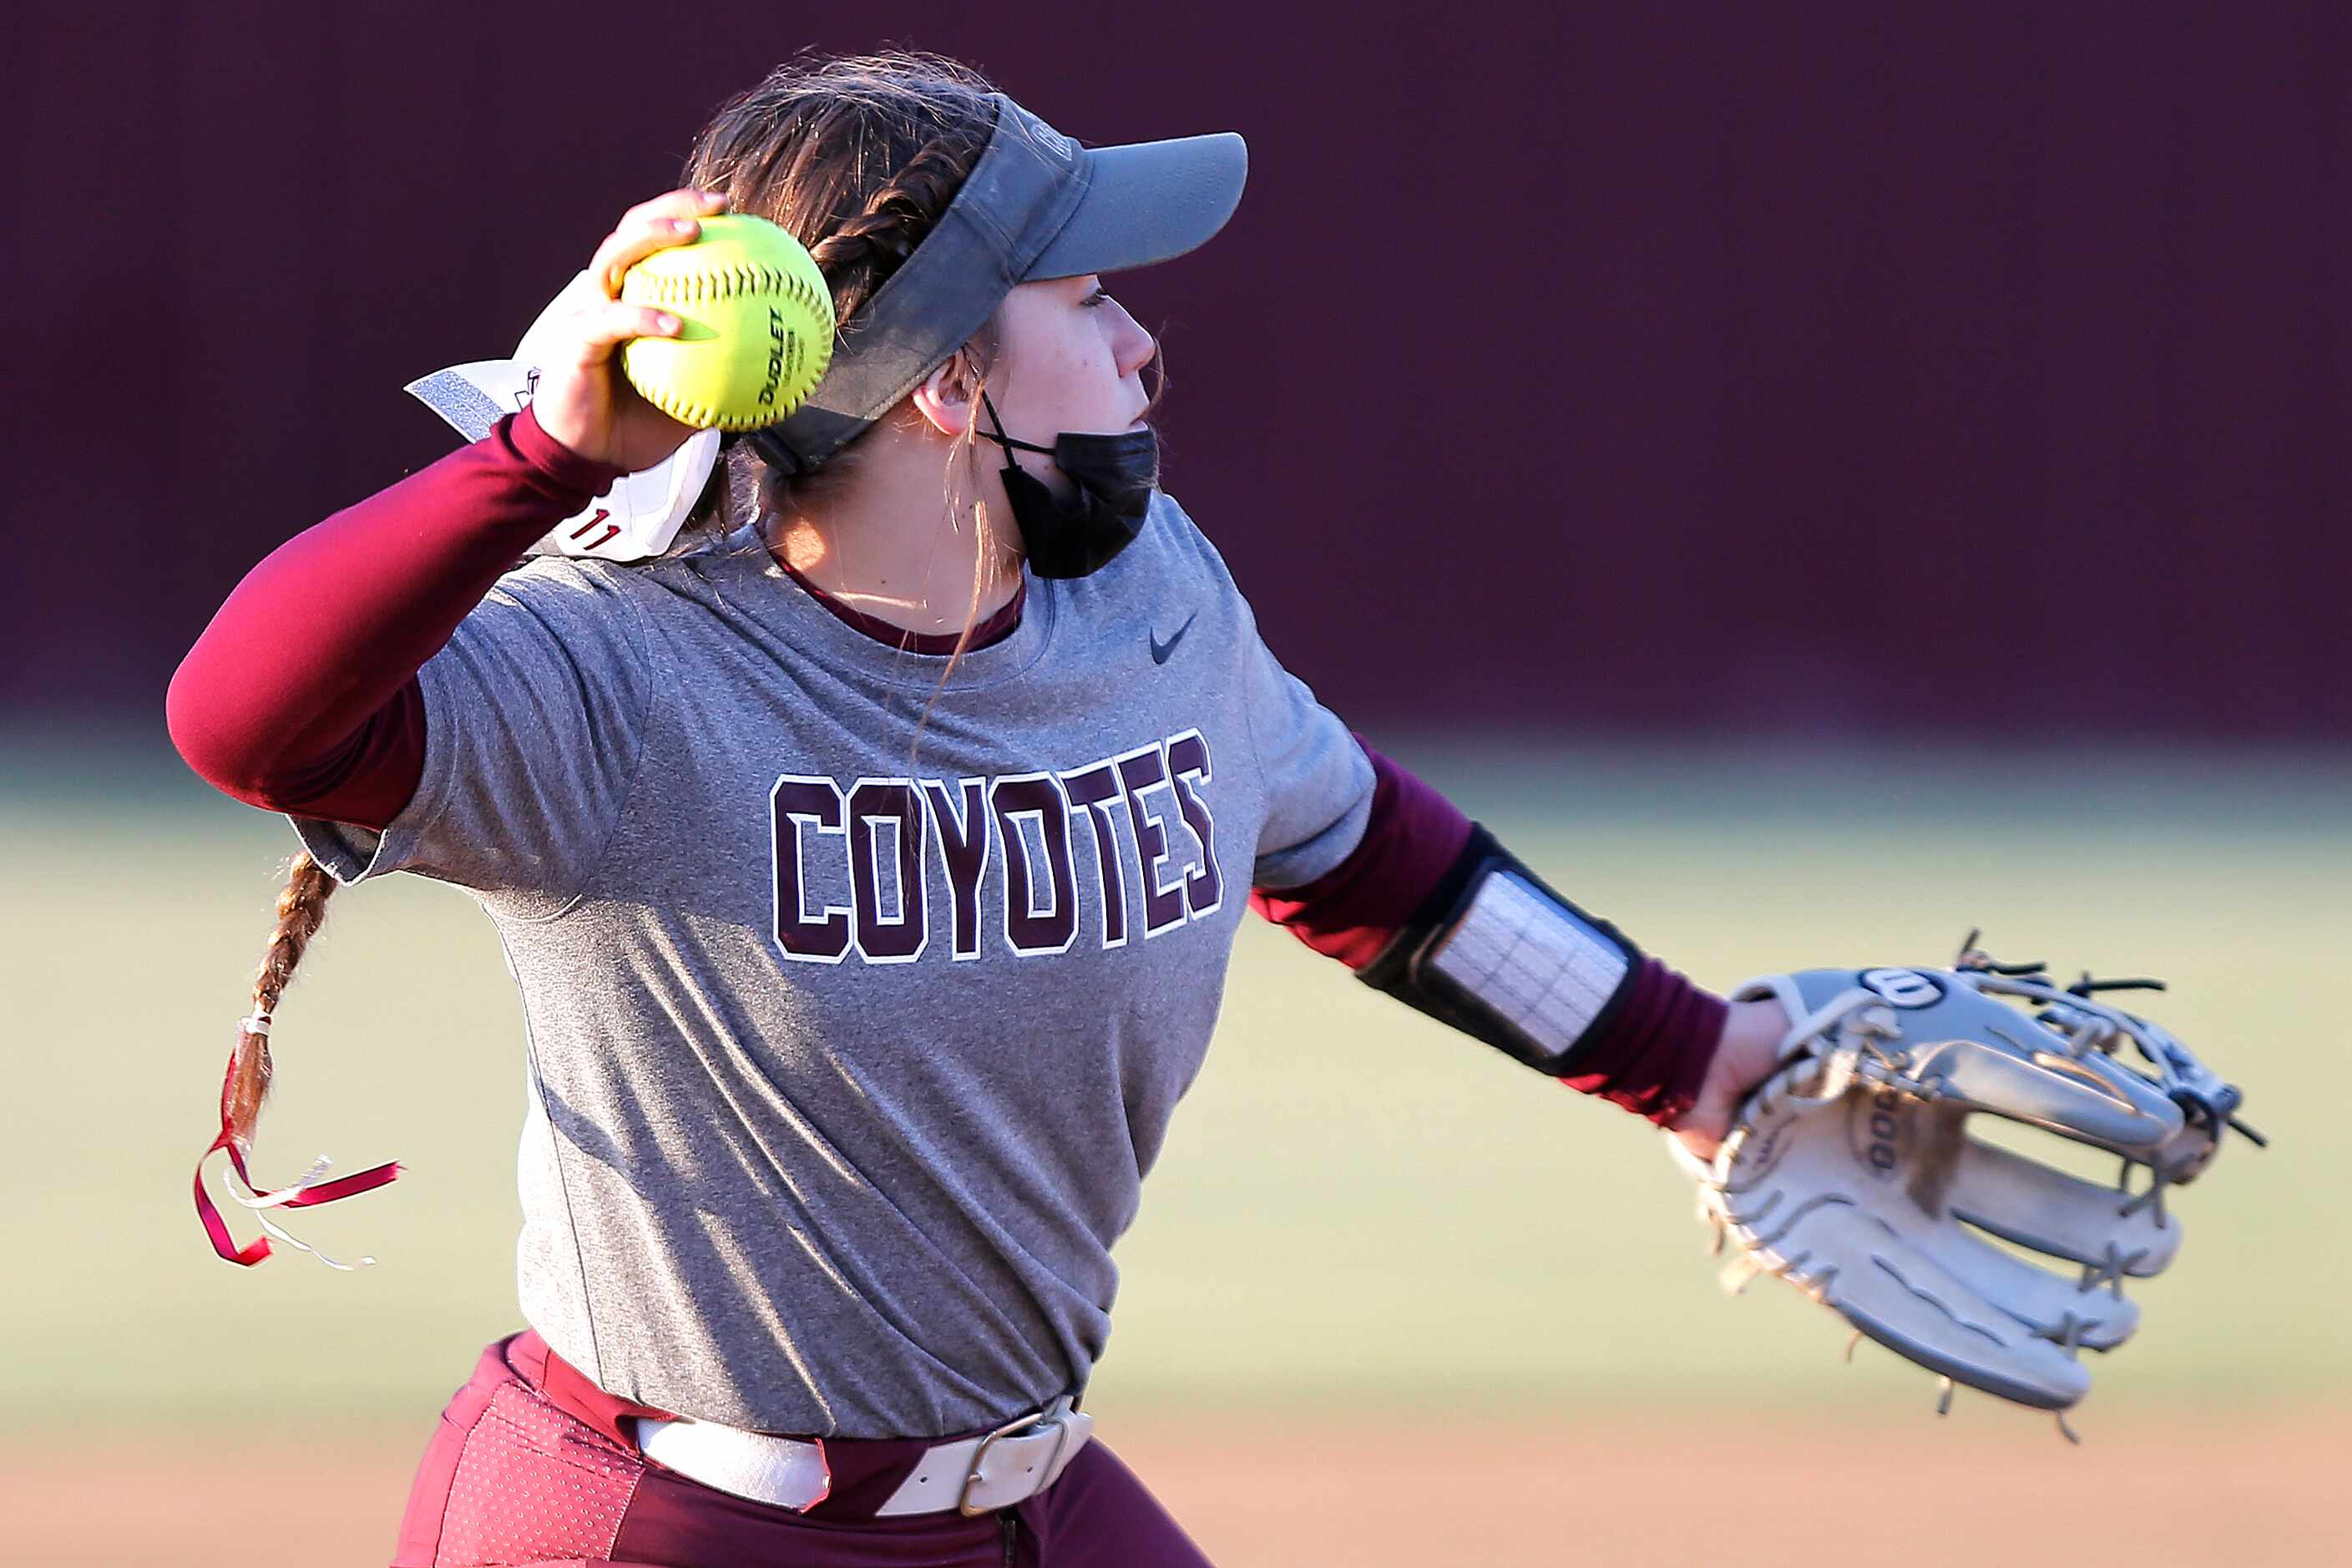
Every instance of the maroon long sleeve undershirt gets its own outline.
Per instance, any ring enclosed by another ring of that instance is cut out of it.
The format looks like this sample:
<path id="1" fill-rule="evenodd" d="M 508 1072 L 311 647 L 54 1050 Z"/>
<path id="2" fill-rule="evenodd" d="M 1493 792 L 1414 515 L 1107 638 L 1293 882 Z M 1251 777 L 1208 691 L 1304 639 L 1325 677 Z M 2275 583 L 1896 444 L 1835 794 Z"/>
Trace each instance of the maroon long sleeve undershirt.
<path id="1" fill-rule="evenodd" d="M 622 470 L 579 456 L 542 431 L 528 408 L 498 423 L 489 435 L 300 533 L 260 563 L 234 591 L 174 674 L 165 704 L 171 736 L 190 767 L 218 789 L 250 805 L 384 830 L 406 805 L 423 775 L 425 717 L 417 672 L 532 542 L 613 485 Z M 1438 792 L 1367 746 L 1376 785 L 1364 839 L 1342 865 L 1306 888 L 1258 891 L 1253 906 L 1315 949 L 1358 969 L 1370 963 L 1452 866 L 1470 835 L 1470 821 Z M 1588 1070 L 1564 1080 L 1664 1124 L 1692 1101 L 1720 1034 L 1725 1005 L 1650 959 L 1604 1037 L 1587 1046 Z M 947 651 L 841 606 L 802 579 L 802 585 L 854 627 L 920 651 Z M 1018 597 L 971 637 L 976 647 L 1008 632 L 1021 612 Z"/>
<path id="2" fill-rule="evenodd" d="M 170 734 L 191 768 L 224 792 L 254 805 L 383 829 L 404 808 L 422 777 L 425 713 L 416 673 L 536 539 L 612 486 L 622 470 L 579 456 L 545 433 L 528 410 L 501 420 L 488 435 L 297 535 L 257 565 L 236 588 L 177 670 L 166 699 Z"/>
<path id="3" fill-rule="evenodd" d="M 1376 775 L 1370 817 L 1359 848 L 1327 876 L 1301 888 L 1254 891 L 1252 907 L 1314 949 L 1359 971 L 1372 962 L 1461 855 L 1473 829 L 1470 820 L 1435 789 L 1364 744 Z M 1653 958 L 1644 958 L 1635 973 L 1633 989 L 1600 1037 L 1582 1044 L 1580 1070 L 1561 1079 L 1570 1087 L 1610 1100 L 1663 1126 L 1671 1123 L 1694 1103 L 1722 1033 L 1727 1005 Z"/>
<path id="4" fill-rule="evenodd" d="M 166 699 L 171 736 L 194 771 L 229 795 L 254 805 L 383 830 L 407 805 L 422 775 L 425 716 L 416 673 L 532 542 L 613 485 L 622 470 L 580 457 L 543 432 L 528 409 L 496 425 L 489 436 L 316 525 L 263 560 L 236 589 L 180 667 Z M 919 654 L 953 653 L 961 635 L 905 632 L 833 600 L 797 572 L 793 578 L 845 622 L 876 638 Z M 1013 629 L 1024 595 L 1017 591 L 1010 604 L 974 627 L 966 647 L 982 647 Z"/>

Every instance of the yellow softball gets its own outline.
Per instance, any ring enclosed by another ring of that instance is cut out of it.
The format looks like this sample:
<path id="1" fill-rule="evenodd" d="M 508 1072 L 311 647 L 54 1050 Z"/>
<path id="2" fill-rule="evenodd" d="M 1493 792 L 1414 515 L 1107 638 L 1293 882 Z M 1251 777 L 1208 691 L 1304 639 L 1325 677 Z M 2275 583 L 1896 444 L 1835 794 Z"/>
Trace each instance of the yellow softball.
<path id="1" fill-rule="evenodd" d="M 819 383 L 831 361 L 835 322 L 829 289 L 806 248 L 778 226 L 752 216 L 727 214 L 701 219 L 699 237 L 691 244 L 658 250 L 625 273 L 620 296 L 625 302 L 657 308 L 678 317 L 682 328 L 674 338 L 635 338 L 622 347 L 622 368 L 631 385 L 652 405 L 682 422 L 701 428 L 749 430 L 772 424 L 792 412 Z"/>

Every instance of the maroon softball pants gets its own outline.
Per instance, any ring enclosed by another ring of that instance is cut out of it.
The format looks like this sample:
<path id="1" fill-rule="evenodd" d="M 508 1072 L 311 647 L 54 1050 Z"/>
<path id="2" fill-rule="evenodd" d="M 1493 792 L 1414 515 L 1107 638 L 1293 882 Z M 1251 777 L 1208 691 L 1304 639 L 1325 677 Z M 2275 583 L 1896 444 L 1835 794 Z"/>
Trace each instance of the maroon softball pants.
<path id="1" fill-rule="evenodd" d="M 646 1460 L 635 1446 L 630 1415 L 640 1408 L 601 1393 L 529 1331 L 491 1344 L 447 1407 L 421 1463 L 404 1517 L 394 1568 L 1210 1568 L 1208 1561 L 1140 1482 L 1101 1442 L 1089 1442 L 1048 1489 L 1011 1508 L 974 1519 L 949 1512 L 879 1519 L 858 1518 L 909 1472 L 922 1444 L 844 1443 L 827 1445 L 835 1477 L 833 1495 L 806 1515 L 715 1490 Z"/>

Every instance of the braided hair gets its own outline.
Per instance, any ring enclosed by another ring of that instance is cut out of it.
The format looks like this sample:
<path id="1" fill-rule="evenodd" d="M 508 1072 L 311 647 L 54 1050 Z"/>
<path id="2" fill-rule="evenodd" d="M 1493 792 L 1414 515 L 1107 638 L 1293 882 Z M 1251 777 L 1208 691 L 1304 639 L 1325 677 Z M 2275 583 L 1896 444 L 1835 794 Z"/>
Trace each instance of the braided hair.
<path id="1" fill-rule="evenodd" d="M 294 857 L 277 902 L 276 923 L 252 985 L 250 1014 L 243 1022 L 222 1094 L 223 1131 L 241 1152 L 250 1152 L 257 1117 L 269 1089 L 272 1072 L 268 1036 L 273 1015 L 310 943 L 324 922 L 327 902 L 339 884 L 307 851 Z"/>
<path id="2" fill-rule="evenodd" d="M 995 123 L 989 83 L 971 68 L 939 55 L 895 50 L 867 55 L 826 58 L 804 51 L 724 105 L 698 136 L 687 164 L 685 184 L 726 194 L 731 209 L 773 221 L 806 247 L 832 291 L 836 321 L 846 322 L 880 289 L 938 223 L 986 149 Z M 773 512 L 841 486 L 856 467 L 856 441 L 814 471 L 791 479 L 768 468 L 745 443 L 734 446 L 696 509 L 689 532 L 719 526 L 751 506 Z M 950 473 L 971 451 L 968 433 L 949 454 Z"/>

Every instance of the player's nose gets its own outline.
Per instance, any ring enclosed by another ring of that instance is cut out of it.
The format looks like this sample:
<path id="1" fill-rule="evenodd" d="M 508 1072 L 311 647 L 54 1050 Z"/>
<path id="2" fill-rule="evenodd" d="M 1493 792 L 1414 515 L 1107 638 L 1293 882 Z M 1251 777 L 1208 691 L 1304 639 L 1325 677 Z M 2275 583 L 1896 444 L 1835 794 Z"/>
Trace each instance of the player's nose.
<path id="1" fill-rule="evenodd" d="M 1118 331 L 1114 339 L 1114 352 L 1118 373 L 1122 378 L 1137 374 L 1151 358 L 1156 348 L 1155 339 L 1123 307 L 1113 302 L 1119 314 Z"/>

